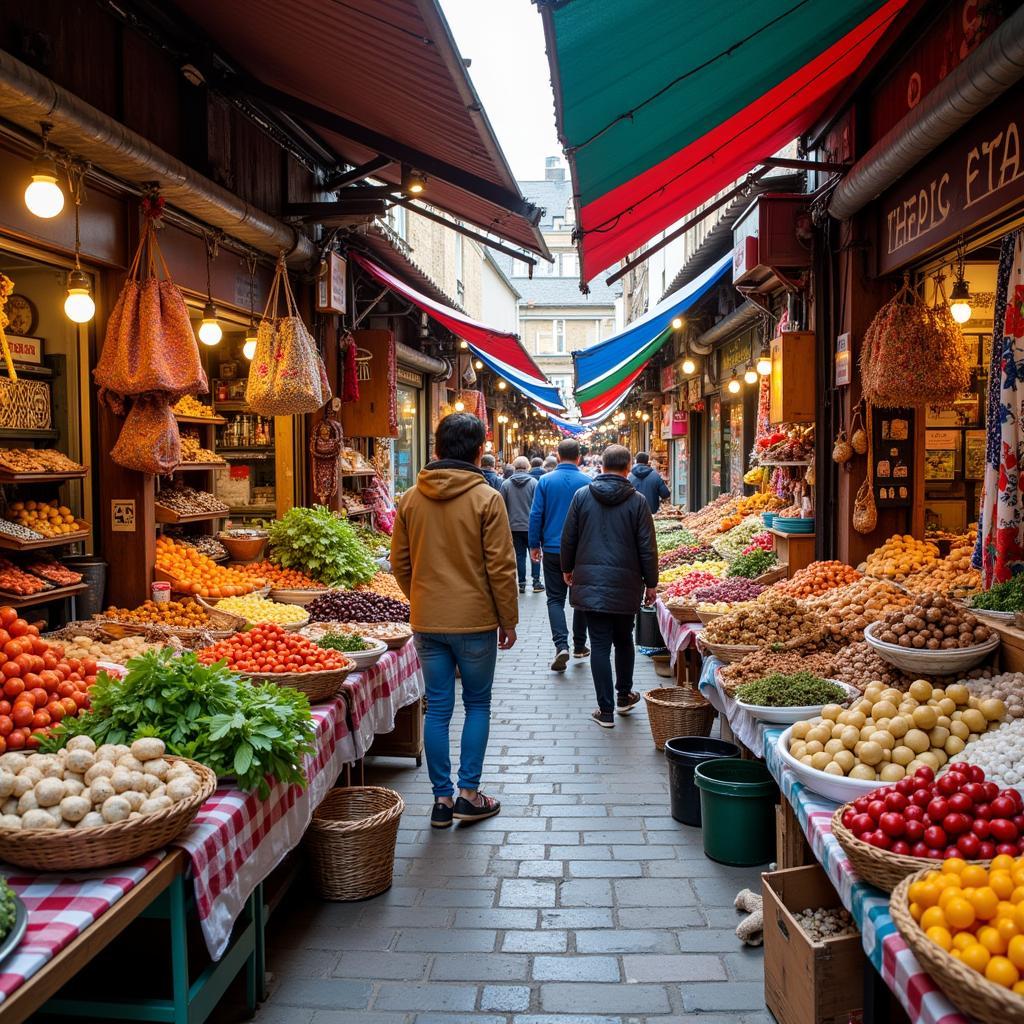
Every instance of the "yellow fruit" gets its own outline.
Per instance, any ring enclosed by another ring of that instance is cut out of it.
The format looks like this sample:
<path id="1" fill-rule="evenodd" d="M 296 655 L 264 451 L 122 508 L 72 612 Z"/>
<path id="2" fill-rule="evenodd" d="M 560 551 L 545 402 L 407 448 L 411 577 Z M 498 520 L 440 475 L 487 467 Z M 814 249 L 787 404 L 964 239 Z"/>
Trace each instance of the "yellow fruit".
<path id="1" fill-rule="evenodd" d="M 989 868 L 989 872 L 1003 871 L 1012 872 L 1016 865 L 1014 859 L 1008 855 L 1004 854 L 996 856 L 992 861 Z"/>
<path id="2" fill-rule="evenodd" d="M 1019 970 L 1004 956 L 992 956 L 985 969 L 985 977 L 990 981 L 1009 989 L 1018 982 L 1020 978 Z"/>
<path id="3" fill-rule="evenodd" d="M 961 931 L 953 937 L 953 948 L 958 951 L 962 951 L 971 945 L 976 941 L 973 935 L 969 932 L 965 931 Z"/>
<path id="4" fill-rule="evenodd" d="M 923 911 L 919 903 L 913 902 L 909 904 L 909 910 L 914 920 L 920 923 Z"/>
<path id="5" fill-rule="evenodd" d="M 979 889 L 972 895 L 971 902 L 976 916 L 983 920 L 989 920 L 995 916 L 999 900 L 997 895 L 991 887 L 986 886 Z"/>
<path id="6" fill-rule="evenodd" d="M 916 903 L 923 909 L 933 906 L 937 903 L 940 893 L 939 888 L 933 881 L 919 880 L 910 886 L 908 895 L 911 901 Z"/>
<path id="7" fill-rule="evenodd" d="M 1019 981 L 1013 985 L 1012 990 L 1015 993 L 1019 995 L 1024 995 L 1024 981 Z"/>
<path id="8" fill-rule="evenodd" d="M 943 861 L 941 869 L 941 874 L 949 874 L 962 875 L 963 871 L 967 866 L 967 862 L 963 859 L 958 857 L 952 857 Z"/>
<path id="9" fill-rule="evenodd" d="M 977 931 L 977 936 L 978 942 L 986 948 L 990 954 L 1002 954 L 1006 952 L 1007 948 L 1007 944 L 999 933 L 997 929 L 991 926 L 984 926 Z"/>
<path id="10" fill-rule="evenodd" d="M 1005 942 L 1008 943 L 1020 933 L 1012 917 L 1008 917 L 1003 915 L 998 915 L 994 923 L 995 927 Z"/>
<path id="11" fill-rule="evenodd" d="M 932 926 L 926 930 L 927 937 L 948 952 L 952 949 L 953 941 L 951 934 L 945 927 L 937 926 Z"/>
<path id="12" fill-rule="evenodd" d="M 1019 969 L 1024 970 L 1024 935 L 1018 934 L 1009 940 L 1007 951 L 1007 955 L 1013 964 Z"/>
<path id="13" fill-rule="evenodd" d="M 973 942 L 961 951 L 961 960 L 968 966 L 982 974 L 991 957 L 990 953 L 984 946 L 977 942 Z"/>
<path id="14" fill-rule="evenodd" d="M 926 932 L 931 928 L 937 926 L 945 929 L 947 925 L 947 918 L 941 907 L 930 907 L 923 912 L 920 922 L 921 928 Z"/>
<path id="15" fill-rule="evenodd" d="M 1008 899 L 1013 892 L 1014 886 L 1010 872 L 1003 870 L 990 870 L 989 885 L 996 893 L 999 899 Z"/>
<path id="16" fill-rule="evenodd" d="M 958 896 L 948 902 L 944 912 L 944 917 L 949 926 L 958 930 L 969 928 L 974 922 L 976 917 L 975 910 L 971 903 L 962 897 Z"/>

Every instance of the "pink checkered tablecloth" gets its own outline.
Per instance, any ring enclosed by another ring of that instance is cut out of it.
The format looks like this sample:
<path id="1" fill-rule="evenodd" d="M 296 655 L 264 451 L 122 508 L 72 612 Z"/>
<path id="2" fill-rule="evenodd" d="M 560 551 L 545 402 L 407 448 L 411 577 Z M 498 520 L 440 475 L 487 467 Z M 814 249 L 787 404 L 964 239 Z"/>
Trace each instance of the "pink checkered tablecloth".
<path id="1" fill-rule="evenodd" d="M 92 872 L 73 872 L 38 876 L 23 873 L 23 869 L 13 868 L 2 870 L 12 888 L 25 904 L 29 915 L 28 927 L 24 938 L 16 950 L 0 967 L 0 1003 L 34 975 L 142 880 L 157 866 L 165 854 L 161 852 L 128 865 Z"/>
<path id="2" fill-rule="evenodd" d="M 696 636 L 703 628 L 702 623 L 679 623 L 659 597 L 656 601 L 656 610 L 659 627 L 671 657 L 670 662 L 674 666 L 679 652 L 692 645 L 696 645 Z"/>

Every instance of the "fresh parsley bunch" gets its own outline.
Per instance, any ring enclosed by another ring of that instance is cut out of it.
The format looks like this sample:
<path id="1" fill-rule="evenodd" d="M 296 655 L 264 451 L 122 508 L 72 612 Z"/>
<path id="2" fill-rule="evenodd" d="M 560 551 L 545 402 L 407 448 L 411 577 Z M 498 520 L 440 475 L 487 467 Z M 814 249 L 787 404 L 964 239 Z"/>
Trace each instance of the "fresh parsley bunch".
<path id="1" fill-rule="evenodd" d="M 369 582 L 378 570 L 378 566 L 350 523 L 323 506 L 318 505 L 311 508 L 293 507 L 280 519 L 270 525 L 270 557 L 282 566 L 298 568 L 328 586 L 350 589 L 359 584 Z"/>
<path id="2" fill-rule="evenodd" d="M 776 567 L 778 560 L 775 553 L 760 550 L 744 555 L 740 555 L 733 560 L 727 573 L 728 577 L 744 577 L 752 579 Z"/>
<path id="3" fill-rule="evenodd" d="M 200 663 L 191 651 L 177 655 L 168 647 L 128 660 L 126 676 L 120 680 L 101 672 L 90 692 L 91 710 L 63 721 L 42 744 L 42 750 L 60 749 L 72 735 L 87 734 L 97 743 L 129 743 L 143 736 L 157 736 L 164 741 L 170 754 L 188 757 L 207 765 L 220 776 L 235 775 L 242 790 L 256 790 L 262 800 L 269 794 L 269 780 L 305 786 L 307 781 L 302 764 L 303 755 L 314 753 L 314 727 L 306 695 L 294 689 L 271 684 L 255 686 L 228 670 L 223 661 L 207 666 Z"/>

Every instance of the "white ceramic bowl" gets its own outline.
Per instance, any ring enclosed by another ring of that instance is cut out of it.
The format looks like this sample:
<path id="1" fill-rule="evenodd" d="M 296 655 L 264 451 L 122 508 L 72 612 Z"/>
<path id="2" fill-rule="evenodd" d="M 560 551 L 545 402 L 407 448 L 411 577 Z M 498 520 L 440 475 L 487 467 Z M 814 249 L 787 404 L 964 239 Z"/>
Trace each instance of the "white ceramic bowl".
<path id="1" fill-rule="evenodd" d="M 878 640 L 874 635 L 884 625 L 877 621 L 864 630 L 864 640 L 882 659 L 909 674 L 934 675 L 949 675 L 968 670 L 983 662 L 1000 645 L 1000 636 L 996 632 L 984 643 L 965 648 L 957 648 L 949 650 L 932 650 L 903 647 Z"/>
<path id="2" fill-rule="evenodd" d="M 778 707 L 749 705 L 737 699 L 735 704 L 756 718 L 767 723 L 790 725 L 798 721 L 809 720 L 819 716 L 825 705 Z M 831 680 L 847 692 L 849 701 L 860 698 L 861 694 L 855 687 L 840 681 Z"/>
<path id="3" fill-rule="evenodd" d="M 784 763 L 793 770 L 799 781 L 811 791 L 839 803 L 846 803 L 887 784 L 879 780 L 859 780 L 837 775 L 832 775 L 803 764 L 789 753 L 792 725 L 779 736 L 777 743 L 779 753 Z"/>
<path id="4" fill-rule="evenodd" d="M 374 666 L 388 650 L 388 646 L 385 642 L 364 636 L 364 641 L 374 646 L 364 651 L 356 652 L 343 652 L 345 656 L 354 661 L 358 671 L 362 671 Z"/>

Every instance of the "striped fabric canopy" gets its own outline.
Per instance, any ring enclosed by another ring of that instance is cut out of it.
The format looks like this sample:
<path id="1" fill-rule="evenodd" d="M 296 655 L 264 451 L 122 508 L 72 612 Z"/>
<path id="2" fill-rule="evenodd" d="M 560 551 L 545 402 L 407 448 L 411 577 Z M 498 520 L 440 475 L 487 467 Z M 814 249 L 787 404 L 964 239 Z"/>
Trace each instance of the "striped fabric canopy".
<path id="1" fill-rule="evenodd" d="M 525 349 L 516 334 L 497 330 L 472 319 L 462 312 L 424 295 L 362 254 L 353 251 L 350 256 L 353 261 L 369 273 L 379 282 L 407 299 L 454 334 L 467 342 L 470 349 L 488 368 L 547 411 L 563 411 L 564 407 L 557 388 L 549 381 Z"/>
<path id="2" fill-rule="evenodd" d="M 568 420 L 541 409 L 538 410 L 543 412 L 554 426 L 566 436 L 574 437 L 586 432 L 590 428 L 586 425 L 578 422 Z"/>
<path id="3" fill-rule="evenodd" d="M 591 426 L 606 418 L 624 401 L 632 385 L 644 370 L 650 360 L 672 335 L 671 320 L 684 314 L 721 281 L 731 269 L 732 255 L 731 251 L 677 292 L 671 295 L 615 336 L 587 349 L 574 354 L 575 382 L 575 398 L 581 409 L 583 422 Z"/>
<path id="4" fill-rule="evenodd" d="M 714 3 L 667 3 L 663 0 L 537 0 L 542 12 L 555 99 L 558 134 L 570 164 L 577 210 L 577 235 L 581 256 L 581 282 L 588 281 L 694 210 L 811 127 L 858 69 L 871 58 L 909 0 L 720 0 Z"/>

